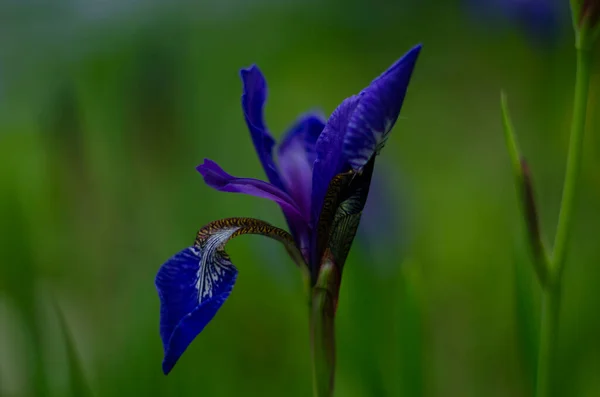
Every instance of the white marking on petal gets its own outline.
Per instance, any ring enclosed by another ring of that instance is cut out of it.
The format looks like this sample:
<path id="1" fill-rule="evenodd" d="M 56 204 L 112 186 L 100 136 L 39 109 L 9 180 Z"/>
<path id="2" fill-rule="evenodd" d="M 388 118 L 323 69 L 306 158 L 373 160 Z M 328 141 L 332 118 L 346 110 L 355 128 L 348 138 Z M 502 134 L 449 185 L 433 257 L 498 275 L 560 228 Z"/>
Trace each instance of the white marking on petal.
<path id="1" fill-rule="evenodd" d="M 227 264 L 220 263 L 218 254 L 216 255 L 218 249 L 222 247 L 239 228 L 238 226 L 220 231 L 210 236 L 204 243 L 201 251 L 194 248 L 196 256 L 200 256 L 199 267 L 197 272 L 196 289 L 198 293 L 198 301 L 200 305 L 206 298 L 211 299 L 214 288 L 214 285 L 218 283 L 226 269 Z"/>

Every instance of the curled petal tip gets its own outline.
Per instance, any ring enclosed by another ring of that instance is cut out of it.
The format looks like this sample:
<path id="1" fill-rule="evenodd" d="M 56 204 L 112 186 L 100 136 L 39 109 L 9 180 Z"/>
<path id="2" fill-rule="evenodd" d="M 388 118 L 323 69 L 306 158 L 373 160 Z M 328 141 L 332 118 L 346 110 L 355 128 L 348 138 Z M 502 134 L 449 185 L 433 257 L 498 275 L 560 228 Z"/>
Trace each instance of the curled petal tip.
<path id="1" fill-rule="evenodd" d="M 207 158 L 205 158 L 202 163 L 197 166 L 196 169 L 196 170 L 204 176 L 204 175 L 209 167 L 213 164 L 215 164 L 213 161 Z"/>
<path id="2" fill-rule="evenodd" d="M 248 67 L 240 69 L 239 73 L 243 84 L 243 101 L 247 99 L 248 101 L 255 102 L 254 105 L 255 109 L 244 109 L 245 112 L 254 111 L 262 114 L 262 107 L 266 98 L 266 80 L 261 70 L 256 64 L 253 64 Z M 252 114 L 255 118 L 259 114 Z M 252 98 L 244 98 L 249 95 Z M 257 101 L 253 101 L 254 97 L 256 97 Z"/>
<path id="3" fill-rule="evenodd" d="M 231 176 L 224 171 L 217 163 L 209 159 L 205 158 L 203 163 L 197 166 L 196 169 L 202 176 L 206 184 L 211 187 L 215 189 L 220 190 L 224 188 L 227 184 L 228 180 Z"/>
<path id="4" fill-rule="evenodd" d="M 262 74 L 259 67 L 255 64 L 254 63 L 249 66 L 244 68 L 241 68 L 240 71 L 240 75 L 243 77 L 245 75 L 253 73 L 258 73 Z"/>

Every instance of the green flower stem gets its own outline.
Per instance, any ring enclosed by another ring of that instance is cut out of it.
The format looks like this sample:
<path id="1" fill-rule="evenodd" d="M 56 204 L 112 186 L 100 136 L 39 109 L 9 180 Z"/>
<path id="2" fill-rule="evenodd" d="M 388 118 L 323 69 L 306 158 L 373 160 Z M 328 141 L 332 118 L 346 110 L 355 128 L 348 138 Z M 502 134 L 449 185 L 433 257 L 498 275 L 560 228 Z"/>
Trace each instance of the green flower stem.
<path id="1" fill-rule="evenodd" d="M 335 333 L 334 320 L 339 288 L 339 274 L 333 262 L 325 258 L 322 264 L 316 284 L 312 289 L 310 308 L 310 321 L 311 351 L 313 367 L 313 397 L 333 397 L 335 368 Z"/>
<path id="2" fill-rule="evenodd" d="M 577 51 L 577 65 L 572 125 L 562 199 L 556 235 L 554 244 L 553 265 L 555 280 L 560 280 L 566 256 L 566 251 L 570 236 L 576 193 L 576 189 L 580 173 L 584 131 L 586 118 L 591 64 L 591 56 L 589 50 L 579 47 Z"/>
<path id="3" fill-rule="evenodd" d="M 536 397 L 547 397 L 552 395 L 552 385 L 551 383 L 554 363 L 556 362 L 555 357 L 555 348 L 556 344 L 559 319 L 560 295 L 560 290 L 555 286 L 550 286 L 543 290 L 541 318 L 537 368 Z"/>
<path id="4" fill-rule="evenodd" d="M 580 172 L 584 133 L 587 109 L 591 62 L 591 55 L 585 44 L 586 32 L 579 32 L 577 40 L 577 64 L 574 101 L 573 116 L 563 193 L 550 271 L 549 281 L 544 288 L 540 333 L 536 393 L 536 397 L 547 397 L 551 395 L 551 384 L 553 377 L 553 367 L 555 363 L 555 351 L 559 320 L 561 283 L 569 240 L 572 230 L 572 225 L 577 186 Z"/>

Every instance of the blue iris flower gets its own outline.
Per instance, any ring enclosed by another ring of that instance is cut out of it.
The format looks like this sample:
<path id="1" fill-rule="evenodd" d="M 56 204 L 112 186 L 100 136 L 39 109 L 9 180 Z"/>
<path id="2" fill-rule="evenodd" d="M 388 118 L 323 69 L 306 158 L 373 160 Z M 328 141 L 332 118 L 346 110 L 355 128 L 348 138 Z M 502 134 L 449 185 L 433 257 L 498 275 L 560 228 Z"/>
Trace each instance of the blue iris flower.
<path id="1" fill-rule="evenodd" d="M 163 371 L 168 374 L 187 347 L 212 319 L 229 296 L 237 278 L 237 270 L 223 248 L 230 239 L 243 234 L 260 234 L 282 242 L 292 258 L 304 272 L 312 287 L 316 284 L 323 257 L 336 265 L 336 274 L 340 275 L 354 237 L 367 196 L 376 156 L 384 145 L 398 117 L 421 45 L 413 48 L 358 94 L 345 99 L 326 121 L 320 114 L 306 114 L 296 121 L 278 144 L 269 132 L 264 122 L 263 111 L 267 96 L 266 80 L 257 66 L 240 70 L 243 86 L 242 109 L 255 149 L 269 181 L 232 176 L 208 158 L 197 168 L 207 185 L 219 191 L 242 193 L 272 200 L 280 206 L 288 225 L 289 232 L 254 218 L 230 218 L 212 222 L 200 229 L 193 245 L 177 253 L 160 268 L 155 281 L 161 303 L 160 332 L 164 348 Z"/>

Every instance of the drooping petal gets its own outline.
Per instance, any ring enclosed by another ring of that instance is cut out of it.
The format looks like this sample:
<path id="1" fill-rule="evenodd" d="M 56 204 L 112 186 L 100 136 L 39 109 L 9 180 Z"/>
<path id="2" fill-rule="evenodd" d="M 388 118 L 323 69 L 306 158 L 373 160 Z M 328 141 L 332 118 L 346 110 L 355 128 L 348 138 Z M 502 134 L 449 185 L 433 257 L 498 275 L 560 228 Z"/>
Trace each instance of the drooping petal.
<path id="1" fill-rule="evenodd" d="M 168 374 L 191 342 L 204 328 L 212 319 L 230 294 L 234 285 L 237 275 L 237 269 L 232 265 L 224 260 L 222 253 L 204 251 L 196 247 L 189 247 L 179 252 L 164 264 L 159 271 L 155 282 L 161 303 L 160 320 L 160 333 L 164 348 L 163 373 Z M 231 235 L 231 230 L 215 238 L 219 244 L 219 239 L 226 239 Z"/>
<path id="2" fill-rule="evenodd" d="M 237 271 L 223 247 L 230 239 L 243 234 L 260 234 L 282 242 L 296 263 L 303 264 L 302 256 L 298 250 L 291 235 L 285 231 L 260 220 L 248 218 L 230 218 L 213 222 L 200 229 L 194 245 L 181 251 L 170 259 L 160 268 L 155 281 L 161 304 L 160 319 L 160 333 L 164 348 L 163 372 L 167 375 L 191 342 L 206 327 L 229 296 L 236 281 Z"/>
<path id="3" fill-rule="evenodd" d="M 349 120 L 359 101 L 359 96 L 353 96 L 344 100 L 334 111 L 328 120 L 324 129 L 317 141 L 316 146 L 316 159 L 314 163 L 312 179 L 311 210 L 311 226 L 316 227 L 323 204 L 324 199 L 330 183 L 333 177 L 344 171 L 345 162 L 342 151 L 345 131 Z"/>
<path id="4" fill-rule="evenodd" d="M 280 170 L 280 174 L 287 192 L 292 197 L 307 219 L 310 219 L 310 203 L 312 188 L 312 170 L 315 157 L 315 147 L 317 139 L 324 127 L 324 122 L 322 116 L 315 114 L 310 114 L 299 119 L 287 133 L 278 149 L 278 161 Z"/>
<path id="5" fill-rule="evenodd" d="M 369 160 L 373 154 L 381 150 L 387 138 L 399 115 L 412 73 L 416 61 L 420 52 L 421 45 L 417 45 L 396 62 L 359 94 L 360 99 L 348 123 L 347 130 L 345 134 L 343 147 L 344 155 L 351 166 L 355 170 L 361 169 Z"/>
<path id="6" fill-rule="evenodd" d="M 257 179 L 249 178 L 238 178 L 227 173 L 216 163 L 209 159 L 205 159 L 203 163 L 196 167 L 202 175 L 206 184 L 215 189 L 224 192 L 230 192 L 241 193 L 264 198 L 271 200 L 279 204 L 286 216 L 293 219 L 304 219 L 304 216 L 294 201 L 289 195 L 279 188 L 269 183 Z"/>
<path id="7" fill-rule="evenodd" d="M 267 88 L 266 81 L 261 71 L 255 64 L 247 68 L 241 69 L 240 74 L 243 84 L 242 104 L 245 120 L 250 131 L 252 140 L 261 163 L 270 182 L 279 189 L 283 189 L 283 185 L 273 158 L 273 148 L 275 144 L 275 140 L 269 133 L 264 121 L 264 106 L 267 96 Z"/>

